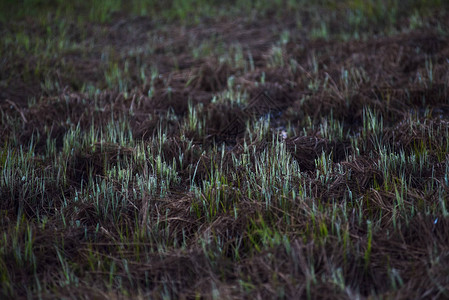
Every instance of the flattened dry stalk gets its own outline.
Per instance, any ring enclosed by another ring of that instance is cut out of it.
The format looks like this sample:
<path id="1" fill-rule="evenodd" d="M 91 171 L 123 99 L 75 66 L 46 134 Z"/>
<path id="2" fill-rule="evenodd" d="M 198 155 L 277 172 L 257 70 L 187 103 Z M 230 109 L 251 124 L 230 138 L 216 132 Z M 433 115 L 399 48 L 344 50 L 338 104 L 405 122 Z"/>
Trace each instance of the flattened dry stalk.
<path id="1" fill-rule="evenodd" d="M 28 122 L 25 116 L 23 111 L 16 105 L 17 104 L 8 99 L 4 100 L 11 105 L 12 106 L 13 106 L 16 111 L 19 112 L 20 115 L 22 119 L 25 124 Z"/>
<path id="2" fill-rule="evenodd" d="M 142 204 L 140 210 L 140 215 L 141 223 L 140 225 L 142 229 L 147 228 L 148 220 L 148 215 L 149 207 L 151 199 L 151 196 L 146 194 L 146 192 L 144 191 L 141 197 L 142 197 Z"/>

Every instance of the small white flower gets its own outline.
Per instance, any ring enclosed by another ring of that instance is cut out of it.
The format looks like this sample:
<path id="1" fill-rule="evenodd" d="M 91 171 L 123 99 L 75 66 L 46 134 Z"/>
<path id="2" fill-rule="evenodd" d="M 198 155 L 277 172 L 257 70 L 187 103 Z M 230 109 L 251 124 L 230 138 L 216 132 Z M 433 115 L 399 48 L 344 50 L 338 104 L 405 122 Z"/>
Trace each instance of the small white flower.
<path id="1" fill-rule="evenodd" d="M 283 139 L 285 140 L 287 137 L 287 132 L 284 130 L 282 130 L 281 134 Z"/>

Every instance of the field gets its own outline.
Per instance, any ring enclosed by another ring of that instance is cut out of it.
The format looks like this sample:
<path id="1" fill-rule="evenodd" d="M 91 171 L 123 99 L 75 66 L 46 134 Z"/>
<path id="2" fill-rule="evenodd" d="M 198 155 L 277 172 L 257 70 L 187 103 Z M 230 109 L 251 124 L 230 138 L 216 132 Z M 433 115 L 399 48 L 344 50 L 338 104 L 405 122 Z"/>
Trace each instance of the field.
<path id="1" fill-rule="evenodd" d="M 391 0 L 291 1 L 119 0 L 75 1 L 52 0 L 2 0 L 0 6 L 0 299 L 9 299 L 385 299 L 449 299 L 449 2 L 444 0 Z"/>

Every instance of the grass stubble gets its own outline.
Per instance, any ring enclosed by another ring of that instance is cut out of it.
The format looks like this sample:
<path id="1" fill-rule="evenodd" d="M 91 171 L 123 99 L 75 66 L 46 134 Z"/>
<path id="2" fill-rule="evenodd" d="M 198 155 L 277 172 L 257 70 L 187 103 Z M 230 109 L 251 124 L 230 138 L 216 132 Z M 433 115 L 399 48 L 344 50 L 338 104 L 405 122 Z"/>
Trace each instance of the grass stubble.
<path id="1" fill-rule="evenodd" d="M 180 299 L 301 298 L 308 299 L 408 299 L 449 297 L 449 117 L 449 48 L 447 4 L 440 1 L 344 1 L 339 4 L 284 1 L 236 1 L 232 7 L 205 1 L 134 1 L 98 1 L 93 5 L 75 1 L 70 6 L 58 1 L 23 1 L 19 5 L 5 1 L 10 14 L 1 14 L 0 113 L 0 274 L 2 298 L 135 298 Z M 280 108 L 275 112 L 248 113 L 246 107 L 262 90 Z M 240 134 L 222 139 L 223 129 L 237 119 L 242 125 Z"/>

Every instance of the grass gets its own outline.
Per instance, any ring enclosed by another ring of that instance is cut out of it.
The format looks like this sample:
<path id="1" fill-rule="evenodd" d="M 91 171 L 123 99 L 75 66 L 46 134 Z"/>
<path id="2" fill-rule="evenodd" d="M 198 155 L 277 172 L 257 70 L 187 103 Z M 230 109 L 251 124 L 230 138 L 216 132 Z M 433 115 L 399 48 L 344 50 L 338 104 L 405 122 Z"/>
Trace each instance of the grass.
<path id="1" fill-rule="evenodd" d="M 232 5 L 209 1 L 71 1 L 1 1 L 0 6 L 0 235 L 0 298 L 134 298 L 177 299 L 304 298 L 308 299 L 403 298 L 447 298 L 449 293 L 447 280 L 449 155 L 448 88 L 448 7 L 444 1 L 293 1 L 234 1 Z"/>

